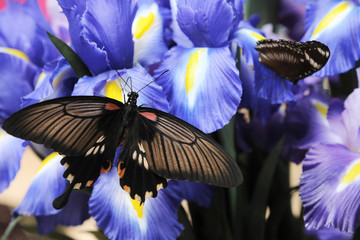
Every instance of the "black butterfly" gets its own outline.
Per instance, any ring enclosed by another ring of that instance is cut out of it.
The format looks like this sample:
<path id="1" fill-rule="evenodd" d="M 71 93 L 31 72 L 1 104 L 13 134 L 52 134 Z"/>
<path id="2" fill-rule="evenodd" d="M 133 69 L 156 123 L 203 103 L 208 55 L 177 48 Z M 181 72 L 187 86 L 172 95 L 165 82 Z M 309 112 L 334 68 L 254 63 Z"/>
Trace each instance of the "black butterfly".
<path id="1" fill-rule="evenodd" d="M 255 48 L 259 54 L 259 61 L 282 77 L 296 84 L 299 80 L 308 76 L 321 69 L 327 62 L 330 56 L 330 50 L 326 45 L 317 41 L 297 42 L 282 40 L 265 39 L 258 42 Z"/>
<path id="2" fill-rule="evenodd" d="M 120 146 L 124 146 L 118 160 L 118 169 L 121 187 L 130 194 L 132 198 L 138 200 L 141 204 L 148 197 L 156 197 L 158 190 L 167 186 L 167 179 L 176 179 L 202 182 L 224 187 L 238 186 L 242 181 L 242 175 L 240 169 L 220 145 L 200 130 L 186 122 L 170 114 L 150 108 L 136 106 L 138 93 L 131 91 L 128 95 L 128 101 L 124 104 L 111 98 L 92 96 L 76 96 L 59 98 L 38 103 L 27 107 L 13 114 L 3 124 L 3 129 L 15 136 L 38 143 L 66 155 L 61 162 L 66 168 L 63 176 L 70 182 L 63 194 L 54 200 L 53 206 L 58 209 L 65 206 L 72 189 L 81 189 L 91 186 L 101 173 L 110 171 L 116 150 Z"/>

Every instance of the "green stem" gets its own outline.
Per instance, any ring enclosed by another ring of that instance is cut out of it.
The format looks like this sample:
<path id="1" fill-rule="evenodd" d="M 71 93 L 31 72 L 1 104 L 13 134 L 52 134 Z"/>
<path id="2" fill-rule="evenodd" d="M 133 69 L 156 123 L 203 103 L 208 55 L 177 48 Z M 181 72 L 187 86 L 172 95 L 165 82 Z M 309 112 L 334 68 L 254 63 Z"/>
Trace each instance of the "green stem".
<path id="1" fill-rule="evenodd" d="M 11 234 L 15 227 L 22 217 L 23 216 L 19 215 L 10 222 L 6 230 L 3 235 L 2 234 L 1 240 L 5 240 L 9 238 L 10 234 Z"/>

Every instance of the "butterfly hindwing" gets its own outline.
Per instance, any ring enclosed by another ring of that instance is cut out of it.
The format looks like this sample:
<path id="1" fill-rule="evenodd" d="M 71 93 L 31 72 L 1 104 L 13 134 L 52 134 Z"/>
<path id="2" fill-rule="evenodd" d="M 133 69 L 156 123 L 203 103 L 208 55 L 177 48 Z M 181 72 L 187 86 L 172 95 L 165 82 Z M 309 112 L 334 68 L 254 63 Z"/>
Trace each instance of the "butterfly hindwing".
<path id="1" fill-rule="evenodd" d="M 265 39 L 258 42 L 256 47 L 255 47 L 259 54 L 259 61 L 282 77 L 287 79 L 290 81 L 295 83 L 299 80 L 308 76 L 321 69 L 326 63 L 330 55 L 329 47 L 317 41 L 297 42 L 282 40 Z"/>
<path id="2" fill-rule="evenodd" d="M 118 172 L 120 179 L 120 184 L 123 189 L 130 194 L 132 198 L 137 200 L 141 203 L 145 201 L 146 198 L 151 197 L 156 197 L 159 190 L 167 186 L 167 179 L 156 174 L 150 169 L 145 151 L 141 143 L 141 138 L 152 139 L 153 131 L 142 124 L 141 119 L 135 116 L 131 126 L 128 130 L 123 148 L 119 157 L 118 168 Z"/>
<path id="3" fill-rule="evenodd" d="M 218 143 L 201 131 L 188 123 L 170 114 L 150 108 L 144 108 L 140 107 L 136 126 L 138 130 L 138 144 L 141 150 L 145 153 L 147 163 L 150 169 L 160 176 L 165 178 L 194 181 L 198 181 L 215 185 L 215 186 L 228 187 L 239 185 L 242 181 L 242 175 L 240 170 L 237 165 Z"/>
<path id="4" fill-rule="evenodd" d="M 38 103 L 20 110 L 9 117 L 2 126 L 4 130 L 13 135 L 20 138 L 42 144 L 46 147 L 67 155 L 80 155 L 85 153 L 102 137 L 106 137 L 106 141 L 110 143 L 114 142 L 115 135 L 113 132 L 114 127 L 118 127 L 122 122 L 112 120 L 121 114 L 122 108 L 122 103 L 108 98 L 88 96 L 79 96 L 77 97 L 69 97 L 59 98 Z"/>

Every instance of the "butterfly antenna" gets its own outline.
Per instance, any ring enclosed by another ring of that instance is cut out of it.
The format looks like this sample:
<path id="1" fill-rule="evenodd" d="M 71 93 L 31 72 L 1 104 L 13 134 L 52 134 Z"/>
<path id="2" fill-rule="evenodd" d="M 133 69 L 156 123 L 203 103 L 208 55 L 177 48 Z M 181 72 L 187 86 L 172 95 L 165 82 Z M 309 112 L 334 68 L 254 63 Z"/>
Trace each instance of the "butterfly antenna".
<path id="1" fill-rule="evenodd" d="M 131 90 L 131 86 L 130 86 L 126 83 L 128 82 L 124 80 L 116 68 L 115 70 L 117 73 L 119 77 L 122 81 L 120 82 L 120 87 L 125 90 L 125 87 L 122 86 L 121 82 L 123 81 L 125 84 L 126 87 L 127 85 Z"/>
<path id="2" fill-rule="evenodd" d="M 132 92 L 133 90 L 132 85 L 132 81 L 131 77 L 128 77 L 126 81 L 126 84 L 130 87 L 130 91 Z M 127 83 L 129 81 L 130 81 L 130 85 L 128 84 Z"/>
<path id="3" fill-rule="evenodd" d="M 138 93 L 146 87 L 158 79 L 164 74 L 170 70 L 167 70 L 162 73 L 156 78 L 150 82 L 140 89 L 137 93 Z"/>

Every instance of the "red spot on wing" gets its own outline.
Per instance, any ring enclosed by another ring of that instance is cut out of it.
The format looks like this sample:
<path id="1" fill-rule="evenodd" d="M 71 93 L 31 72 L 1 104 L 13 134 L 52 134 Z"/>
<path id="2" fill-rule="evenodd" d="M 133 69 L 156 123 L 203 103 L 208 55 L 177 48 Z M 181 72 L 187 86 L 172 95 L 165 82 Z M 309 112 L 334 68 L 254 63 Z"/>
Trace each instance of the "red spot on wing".
<path id="1" fill-rule="evenodd" d="M 144 117 L 150 120 L 155 122 L 157 119 L 157 115 L 155 113 L 149 112 L 140 112 L 139 114 L 143 115 Z"/>
<path id="2" fill-rule="evenodd" d="M 117 105 L 113 103 L 109 102 L 107 104 L 106 102 L 105 109 L 108 110 L 117 110 L 121 108 Z"/>

